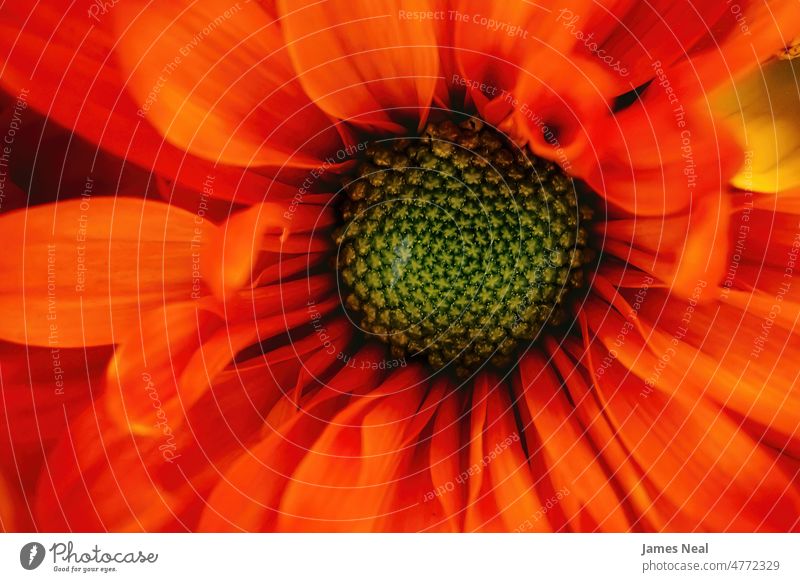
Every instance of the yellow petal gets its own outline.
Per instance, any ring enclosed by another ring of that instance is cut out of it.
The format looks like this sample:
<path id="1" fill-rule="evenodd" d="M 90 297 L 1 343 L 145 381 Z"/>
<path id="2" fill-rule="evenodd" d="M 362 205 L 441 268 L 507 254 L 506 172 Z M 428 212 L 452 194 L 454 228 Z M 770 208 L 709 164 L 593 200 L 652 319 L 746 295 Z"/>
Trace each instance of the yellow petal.
<path id="1" fill-rule="evenodd" d="M 796 122 L 800 116 L 800 82 L 798 78 L 799 69 L 792 61 L 775 59 L 735 85 L 727 87 L 715 96 L 716 104 L 738 135 L 745 150 L 745 163 L 731 183 L 741 189 L 758 192 L 779 192 L 800 186 L 800 133 Z"/>

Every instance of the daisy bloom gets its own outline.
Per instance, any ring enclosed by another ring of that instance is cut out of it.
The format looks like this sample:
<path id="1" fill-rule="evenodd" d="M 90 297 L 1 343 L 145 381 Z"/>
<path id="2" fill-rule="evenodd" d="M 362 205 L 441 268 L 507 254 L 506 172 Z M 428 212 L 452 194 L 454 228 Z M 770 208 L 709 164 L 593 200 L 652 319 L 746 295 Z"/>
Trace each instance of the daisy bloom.
<path id="1" fill-rule="evenodd" d="M 798 382 L 800 295 L 800 186 L 796 119 L 780 117 L 798 100 L 793 64 L 800 35 L 798 0 L 567 0 L 560 2 L 223 0 L 6 2 L 0 9 L 1 179 L 0 330 L 0 526 L 9 531 L 518 531 L 793 531 L 800 528 L 800 390 Z"/>

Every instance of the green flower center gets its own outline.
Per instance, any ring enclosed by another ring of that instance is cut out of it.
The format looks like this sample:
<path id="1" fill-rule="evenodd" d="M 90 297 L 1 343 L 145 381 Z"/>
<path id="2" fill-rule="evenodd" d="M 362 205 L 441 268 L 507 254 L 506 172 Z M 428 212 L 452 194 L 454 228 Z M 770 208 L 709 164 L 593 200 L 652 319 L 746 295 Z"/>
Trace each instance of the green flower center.
<path id="1" fill-rule="evenodd" d="M 347 195 L 342 207 L 343 226 L 336 231 L 337 263 L 345 303 L 356 325 L 390 345 L 395 358 L 423 354 L 436 370 L 452 364 L 459 375 L 468 374 L 487 362 L 507 366 L 519 345 L 536 339 L 546 325 L 563 322 L 565 295 L 582 284 L 582 266 L 588 261 L 586 223 L 592 212 L 578 203 L 575 185 L 556 165 L 521 151 L 497 132 L 473 119 L 457 125 L 450 121 L 428 126 L 420 138 L 389 140 L 370 146 L 354 180 L 345 187 Z"/>

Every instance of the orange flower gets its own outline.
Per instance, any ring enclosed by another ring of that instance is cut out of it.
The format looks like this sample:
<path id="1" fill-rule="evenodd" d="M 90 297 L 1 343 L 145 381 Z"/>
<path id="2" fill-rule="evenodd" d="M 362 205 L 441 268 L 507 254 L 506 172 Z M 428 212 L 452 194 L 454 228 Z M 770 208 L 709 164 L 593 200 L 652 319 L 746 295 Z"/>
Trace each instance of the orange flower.
<path id="1" fill-rule="evenodd" d="M 100 149 L 117 172 L 115 185 L 93 165 L 81 187 L 0 215 L 5 244 L 0 287 L 3 396 L 0 490 L 2 526 L 10 530 L 213 531 L 786 531 L 798 529 L 800 393 L 796 390 L 798 291 L 793 284 L 800 241 L 800 190 L 753 182 L 751 156 L 720 90 L 758 69 L 800 34 L 795 2 L 650 2 L 483 3 L 466 1 L 172 2 L 127 1 L 4 7 L 0 25 L 4 63 L 1 80 L 13 119 L 15 98 Z"/>

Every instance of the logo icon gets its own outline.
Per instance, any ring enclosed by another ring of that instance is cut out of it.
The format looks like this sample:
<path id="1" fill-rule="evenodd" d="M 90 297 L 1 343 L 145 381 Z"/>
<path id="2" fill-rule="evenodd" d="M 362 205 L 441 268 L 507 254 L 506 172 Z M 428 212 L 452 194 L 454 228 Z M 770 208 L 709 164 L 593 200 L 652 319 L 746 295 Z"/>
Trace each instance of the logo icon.
<path id="1" fill-rule="evenodd" d="M 44 546 L 37 542 L 30 542 L 23 546 L 20 552 L 20 562 L 23 568 L 27 570 L 33 570 L 40 566 L 44 559 L 46 552 Z"/>

